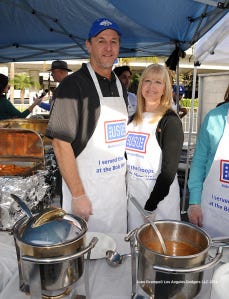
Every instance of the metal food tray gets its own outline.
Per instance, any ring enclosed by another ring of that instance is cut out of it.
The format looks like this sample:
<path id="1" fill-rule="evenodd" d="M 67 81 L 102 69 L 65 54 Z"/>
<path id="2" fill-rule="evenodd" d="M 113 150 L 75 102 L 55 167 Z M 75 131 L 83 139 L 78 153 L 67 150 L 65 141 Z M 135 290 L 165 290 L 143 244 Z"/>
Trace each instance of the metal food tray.
<path id="1" fill-rule="evenodd" d="M 50 145 L 51 143 L 51 139 L 45 136 L 45 134 L 48 122 L 48 119 L 34 119 L 30 118 L 26 119 L 16 118 L 15 119 L 11 119 L 3 120 L 0 121 L 0 128 L 9 128 L 22 129 L 26 129 L 34 131 L 38 133 L 41 137 L 45 147 L 45 145 Z"/>
<path id="2" fill-rule="evenodd" d="M 13 176 L 17 175 L 24 176 L 33 175 L 36 171 L 40 169 L 44 169 L 45 164 L 44 155 L 44 147 L 43 142 L 40 135 L 36 132 L 32 130 L 22 129 L 4 128 L 0 128 L 0 176 Z"/>

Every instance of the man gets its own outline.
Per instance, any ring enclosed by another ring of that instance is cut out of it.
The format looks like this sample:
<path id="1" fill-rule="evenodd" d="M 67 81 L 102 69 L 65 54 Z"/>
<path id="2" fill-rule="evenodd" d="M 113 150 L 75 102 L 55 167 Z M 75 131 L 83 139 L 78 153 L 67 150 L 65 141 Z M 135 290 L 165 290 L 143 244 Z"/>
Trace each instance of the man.
<path id="1" fill-rule="evenodd" d="M 173 88 L 173 95 L 172 95 L 173 97 L 172 106 L 175 111 L 178 112 L 179 117 L 182 118 L 188 113 L 187 109 L 183 107 L 184 108 L 181 108 L 179 103 L 185 93 L 185 90 L 183 85 L 179 85 L 179 100 L 177 103 L 177 86 L 176 84 Z"/>
<path id="2" fill-rule="evenodd" d="M 54 81 L 60 83 L 67 75 L 68 77 L 68 72 L 71 72 L 72 70 L 68 68 L 68 66 L 66 62 L 65 61 L 58 60 L 54 61 L 53 61 L 51 65 L 51 69 L 47 70 L 50 71 Z M 40 103 L 39 107 L 48 111 L 50 111 L 50 104 L 48 103 L 42 103 L 44 102 Z M 55 98 L 55 89 L 53 95 L 52 99 L 53 98 Z"/>
<path id="3" fill-rule="evenodd" d="M 89 231 L 125 233 L 127 228 L 127 205 L 125 175 L 126 171 L 125 150 L 126 126 L 128 117 L 127 110 L 127 93 L 112 71 L 112 66 L 119 53 L 121 31 L 117 24 L 106 18 L 96 19 L 92 25 L 86 41 L 86 46 L 90 56 L 90 63 L 82 65 L 80 70 L 70 75 L 61 82 L 58 88 L 55 101 L 51 113 L 46 135 L 53 138 L 53 147 L 63 179 L 63 209 L 88 220 L 88 227 Z"/>
<path id="4" fill-rule="evenodd" d="M 190 194 L 189 202 L 190 206 L 188 210 L 189 221 L 203 228 L 209 233 L 211 237 L 220 237 L 228 235 L 229 217 L 228 218 L 229 206 L 229 153 L 229 103 L 227 102 L 211 110 L 206 116 L 201 127 L 197 141 L 194 156 L 192 160 L 188 183 Z"/>
<path id="5" fill-rule="evenodd" d="M 69 74 L 67 73 L 72 71 L 72 70 L 68 68 L 68 66 L 66 62 L 65 61 L 57 60 L 55 61 L 53 61 L 51 65 L 51 69 L 48 70 L 51 71 L 51 75 L 52 75 L 54 81 L 56 82 L 60 82 Z"/>
<path id="6" fill-rule="evenodd" d="M 131 81 L 131 77 L 132 73 L 130 69 L 130 67 L 125 65 L 126 66 L 119 66 L 114 69 L 115 74 L 117 75 L 119 79 L 125 87 L 128 93 L 128 113 L 129 119 L 136 111 L 137 103 L 137 99 L 135 94 L 128 91 L 130 87 Z"/>

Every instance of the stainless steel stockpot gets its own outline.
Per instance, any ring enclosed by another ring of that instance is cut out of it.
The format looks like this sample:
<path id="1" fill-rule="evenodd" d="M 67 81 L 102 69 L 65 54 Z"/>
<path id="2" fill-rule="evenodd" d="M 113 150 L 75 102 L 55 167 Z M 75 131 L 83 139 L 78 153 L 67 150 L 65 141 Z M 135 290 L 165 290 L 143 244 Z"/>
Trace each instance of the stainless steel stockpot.
<path id="1" fill-rule="evenodd" d="M 71 285 L 78 281 L 82 275 L 84 268 L 84 255 L 96 245 L 96 239 L 93 238 L 89 245 L 85 248 L 85 237 L 87 230 L 87 224 L 85 220 L 79 217 L 67 214 L 75 219 L 79 225 L 74 225 L 74 221 L 69 220 L 60 216 L 54 211 L 54 216 L 51 215 L 50 220 L 45 218 L 45 222 L 37 227 L 34 227 L 34 223 L 43 215 L 36 215 L 32 218 L 24 217 L 17 221 L 13 228 L 14 237 L 18 262 L 20 285 L 22 291 L 35 294 L 40 293 L 43 298 L 59 296 L 62 294 L 67 293 Z M 37 299 L 39 296 L 34 295 Z M 47 212 L 50 216 L 50 211 Z"/>
<path id="2" fill-rule="evenodd" d="M 145 224 L 135 231 L 135 236 L 137 244 L 136 249 L 138 258 L 137 273 L 137 282 L 140 286 L 148 295 L 153 296 L 158 299 L 165 298 L 181 298 L 190 299 L 196 296 L 199 292 L 201 288 L 203 273 L 203 271 L 217 264 L 220 260 L 222 256 L 222 249 L 220 246 L 214 259 L 207 262 L 208 252 L 212 244 L 212 241 L 209 235 L 201 229 L 189 223 L 177 221 L 163 221 L 165 220 L 155 222 L 164 240 L 168 242 L 184 243 L 188 244 L 196 249 L 196 253 L 189 255 L 185 255 L 179 256 L 175 254 L 173 255 L 166 255 L 150 249 L 148 245 L 150 242 L 154 243 L 158 242 L 157 236 L 149 224 Z"/>

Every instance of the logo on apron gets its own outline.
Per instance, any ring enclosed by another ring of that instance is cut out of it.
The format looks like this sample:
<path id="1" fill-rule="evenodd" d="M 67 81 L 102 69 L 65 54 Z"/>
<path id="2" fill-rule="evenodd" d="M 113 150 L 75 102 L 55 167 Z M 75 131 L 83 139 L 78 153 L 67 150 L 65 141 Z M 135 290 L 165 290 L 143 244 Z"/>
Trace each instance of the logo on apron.
<path id="1" fill-rule="evenodd" d="M 227 160 L 221 160 L 220 163 L 220 181 L 226 183 L 228 183 L 229 185 L 229 161 Z"/>
<path id="2" fill-rule="evenodd" d="M 126 120 L 118 120 L 114 121 L 106 121 L 104 122 L 105 138 L 105 143 L 119 142 L 120 141 L 125 140 L 126 136 Z"/>
<path id="3" fill-rule="evenodd" d="M 128 132 L 126 143 L 126 148 L 127 150 L 142 153 L 146 153 L 146 148 L 148 140 L 150 135 L 147 133 L 146 133 Z"/>

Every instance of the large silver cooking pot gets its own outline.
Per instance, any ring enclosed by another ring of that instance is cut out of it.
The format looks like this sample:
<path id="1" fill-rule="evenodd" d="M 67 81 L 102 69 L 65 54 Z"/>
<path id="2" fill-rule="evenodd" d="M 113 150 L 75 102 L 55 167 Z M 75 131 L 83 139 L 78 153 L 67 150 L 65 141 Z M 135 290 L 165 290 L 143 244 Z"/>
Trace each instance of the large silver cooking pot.
<path id="1" fill-rule="evenodd" d="M 190 299 L 196 296 L 200 290 L 202 281 L 203 271 L 217 264 L 222 256 L 222 248 L 220 247 L 214 259 L 205 263 L 207 258 L 209 249 L 212 244 L 211 238 L 201 229 L 189 223 L 176 221 L 156 221 L 155 223 L 163 237 L 167 247 L 167 254 L 160 253 L 162 249 L 155 233 L 150 224 L 145 224 L 135 231 L 137 243 L 138 259 L 137 282 L 147 294 L 157 299 L 174 298 L 181 298 Z"/>
<path id="2" fill-rule="evenodd" d="M 25 216 L 14 225 L 13 230 L 18 262 L 20 285 L 21 290 L 33 294 L 36 298 L 40 298 L 37 293 L 41 293 L 43 298 L 59 296 L 64 293 L 68 293 L 71 285 L 78 281 L 82 275 L 84 267 L 84 255 L 95 246 L 97 240 L 93 238 L 89 245 L 85 248 L 85 237 L 87 230 L 87 224 L 85 220 L 79 217 L 68 214 L 59 213 L 60 209 L 51 209 L 38 215 L 29 218 Z"/>

